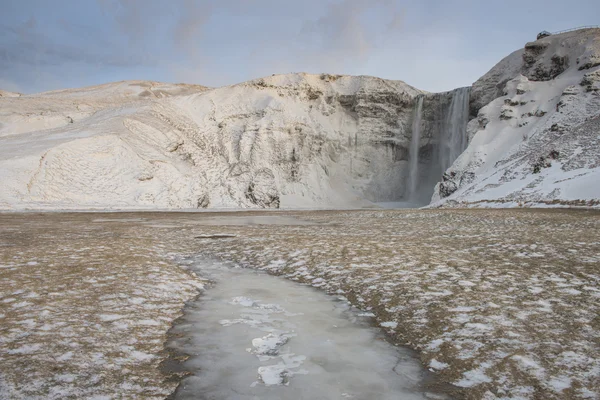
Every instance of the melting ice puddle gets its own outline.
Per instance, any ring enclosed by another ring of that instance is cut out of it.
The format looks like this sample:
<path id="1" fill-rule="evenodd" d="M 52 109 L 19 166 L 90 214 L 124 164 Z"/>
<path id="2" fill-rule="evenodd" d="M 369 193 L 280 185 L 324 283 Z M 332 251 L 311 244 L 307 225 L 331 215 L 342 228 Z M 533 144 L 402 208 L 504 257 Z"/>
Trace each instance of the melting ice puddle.
<path id="1" fill-rule="evenodd" d="M 187 306 L 180 322 L 171 330 L 169 347 L 177 352 L 190 355 L 182 368 L 192 374 L 184 379 L 174 395 L 174 399 L 384 399 L 441 399 L 447 397 L 424 392 L 422 385 L 426 378 L 426 372 L 408 350 L 397 348 L 385 341 L 382 332 L 369 326 L 369 317 L 363 317 L 347 304 L 312 288 L 253 270 L 229 267 L 219 262 L 189 261 L 190 267 L 201 276 L 215 281 L 216 285 L 209 289 L 195 302 Z"/>

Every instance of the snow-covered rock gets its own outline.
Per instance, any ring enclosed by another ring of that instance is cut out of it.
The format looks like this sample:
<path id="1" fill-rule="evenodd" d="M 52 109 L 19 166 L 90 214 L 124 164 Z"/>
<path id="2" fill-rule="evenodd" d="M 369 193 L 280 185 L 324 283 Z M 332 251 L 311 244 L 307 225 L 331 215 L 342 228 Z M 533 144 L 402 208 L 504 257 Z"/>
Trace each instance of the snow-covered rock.
<path id="1" fill-rule="evenodd" d="M 3 184 L 0 193 L 0 207 L 16 209 L 29 208 L 187 208 L 210 207 L 307 207 L 363 206 L 373 201 L 393 200 L 402 196 L 410 137 L 409 121 L 415 96 L 421 92 L 400 81 L 390 81 L 377 78 L 325 75 L 291 74 L 264 78 L 232 86 L 214 89 L 140 82 L 124 82 L 91 88 L 52 92 L 3 100 L 0 131 L 0 174 Z"/>
<path id="2" fill-rule="evenodd" d="M 597 184 L 600 180 L 600 29 L 586 29 L 547 37 L 526 45 L 524 50 L 517 51 L 502 61 L 472 86 L 471 111 L 477 115 L 468 124 L 469 146 L 446 173 L 435 189 L 431 205 L 459 206 L 470 205 L 488 206 L 565 205 L 600 206 L 600 189 Z"/>
<path id="3" fill-rule="evenodd" d="M 399 201 L 406 197 L 413 121 L 417 96 L 424 95 L 418 144 L 418 181 L 434 206 L 548 204 L 599 205 L 600 191 L 594 183 L 600 179 L 598 121 L 600 114 L 600 29 L 588 29 L 545 37 L 508 56 L 474 84 L 470 91 L 468 135 L 469 146 L 447 171 L 443 171 L 456 156 L 447 157 L 447 133 L 457 129 L 448 126 L 455 101 L 463 91 L 429 94 L 401 82 L 363 76 L 294 74 L 276 75 L 217 89 L 194 85 L 131 81 L 12 97 L 0 92 L 0 209 L 181 208 L 257 207 L 279 208 L 372 206 L 373 202 Z"/>
<path id="4" fill-rule="evenodd" d="M 0 97 L 18 97 L 23 95 L 21 93 L 13 92 L 2 90 L 0 90 Z"/>

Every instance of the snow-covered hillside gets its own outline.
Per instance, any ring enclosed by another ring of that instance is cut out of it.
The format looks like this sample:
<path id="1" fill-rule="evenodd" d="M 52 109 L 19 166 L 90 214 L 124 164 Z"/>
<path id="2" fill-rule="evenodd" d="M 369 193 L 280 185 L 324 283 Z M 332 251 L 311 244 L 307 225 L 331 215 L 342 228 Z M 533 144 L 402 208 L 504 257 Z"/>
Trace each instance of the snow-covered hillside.
<path id="1" fill-rule="evenodd" d="M 0 90 L 0 97 L 18 97 L 22 95 L 21 93 L 7 91 L 3 90 Z"/>
<path id="2" fill-rule="evenodd" d="M 388 81 L 371 77 L 292 74 L 260 79 L 237 85 L 210 90 L 202 87 L 166 85 L 144 82 L 124 82 L 83 89 L 52 92 L 12 99 L 1 99 L 0 166 L 2 185 L 0 207 L 12 209 L 33 208 L 169 208 L 228 207 L 306 207 L 361 206 L 373 201 L 397 199 L 402 196 L 410 135 L 408 121 L 411 117 L 413 97 L 421 92 L 399 81 Z"/>
<path id="3" fill-rule="evenodd" d="M 471 112 L 477 112 L 477 117 L 469 122 L 468 129 L 470 144 L 444 176 L 444 180 L 436 187 L 432 205 L 461 206 L 467 205 L 490 206 L 529 206 L 563 205 L 600 206 L 600 79 L 600 29 L 586 29 L 547 37 L 526 45 L 524 49 L 511 54 L 475 83 L 471 92 Z"/>
<path id="4" fill-rule="evenodd" d="M 409 159 L 417 157 L 411 173 L 427 198 L 434 190 L 433 205 L 438 205 L 598 204 L 600 190 L 592 184 L 600 180 L 600 165 L 598 129 L 600 122 L 600 29 L 592 29 L 551 36 L 532 43 L 505 58 L 470 89 L 470 110 L 474 119 L 468 123 L 469 145 L 433 190 L 442 166 L 449 165 L 446 133 L 464 125 L 452 115 L 457 92 L 464 97 L 465 90 L 429 95 L 402 82 L 363 76 L 293 74 L 273 76 L 215 89 L 194 85 L 131 81 L 27 95 L 0 92 L 0 209 L 173 209 L 233 207 L 301 208 L 306 207 L 366 207 L 376 202 L 399 201 L 408 197 Z M 410 150 L 419 95 L 422 103 L 422 131 Z"/>

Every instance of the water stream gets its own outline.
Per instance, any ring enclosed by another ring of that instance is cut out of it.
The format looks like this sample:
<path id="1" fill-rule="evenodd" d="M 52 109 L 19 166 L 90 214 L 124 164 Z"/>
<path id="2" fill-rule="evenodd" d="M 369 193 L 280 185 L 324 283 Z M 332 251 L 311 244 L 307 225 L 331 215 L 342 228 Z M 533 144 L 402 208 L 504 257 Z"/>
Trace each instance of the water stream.
<path id="1" fill-rule="evenodd" d="M 197 258 L 182 262 L 199 274 L 215 283 L 194 302 L 186 306 L 184 315 L 171 331 L 169 347 L 178 353 L 190 355 L 182 368 L 191 374 L 184 379 L 174 395 L 174 399 L 403 399 L 440 399 L 446 397 L 426 392 L 422 387 L 428 374 L 410 351 L 388 344 L 380 330 L 371 326 L 373 314 L 352 308 L 347 301 L 327 295 L 313 288 L 253 270 L 237 268 L 221 263 Z"/>

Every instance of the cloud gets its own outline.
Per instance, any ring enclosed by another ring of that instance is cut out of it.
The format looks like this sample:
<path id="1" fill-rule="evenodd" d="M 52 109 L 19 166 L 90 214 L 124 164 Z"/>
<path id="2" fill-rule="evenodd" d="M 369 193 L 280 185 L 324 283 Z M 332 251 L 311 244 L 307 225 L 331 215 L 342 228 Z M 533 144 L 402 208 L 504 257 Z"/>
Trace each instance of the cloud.
<path id="1" fill-rule="evenodd" d="M 579 15 L 594 15 L 588 11 L 566 6 L 549 21 L 547 16 L 534 12 L 544 1 L 533 0 L 530 12 L 516 13 L 509 6 L 498 10 L 496 18 L 490 19 L 487 6 L 476 2 L 429 0 L 422 2 L 409 2 L 405 0 L 173 0 L 167 4 L 161 0 L 100 0 L 84 2 L 30 0 L 13 4 L 0 14 L 0 69 L 2 77 L 30 90 L 48 87 L 47 81 L 62 87 L 78 83 L 95 84 L 108 80 L 143 79 L 190 81 L 211 86 L 225 85 L 276 73 L 300 72 L 354 74 L 366 74 L 404 80 L 423 89 L 438 90 L 474 80 L 496 61 L 531 38 L 531 27 L 539 22 L 545 29 L 564 24 L 564 16 L 577 20 Z M 589 9 L 599 9 L 594 0 L 586 0 Z M 511 4 L 518 4 L 517 0 L 506 0 Z"/>
<path id="2" fill-rule="evenodd" d="M 387 0 L 374 0 L 369 2 L 360 0 L 343 0 L 328 5 L 324 14 L 315 19 L 305 21 L 299 35 L 299 40 L 308 43 L 310 52 L 314 63 L 321 64 L 325 67 L 334 67 L 350 63 L 354 64 L 366 62 L 382 40 L 389 29 L 399 30 L 401 26 L 401 21 L 395 3 Z"/>
<path id="3" fill-rule="evenodd" d="M 179 13 L 173 33 L 173 40 L 180 50 L 189 50 L 193 48 L 193 44 L 198 42 L 200 38 L 202 28 L 210 17 L 214 9 L 214 5 L 210 1 L 203 2 L 199 2 L 195 0 L 182 0 L 179 6 Z"/>

